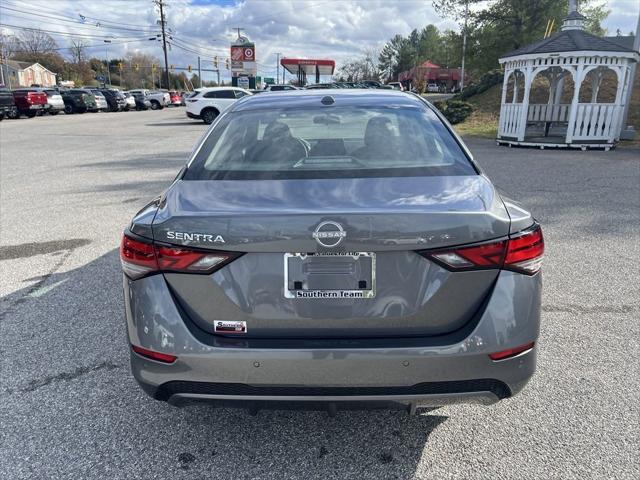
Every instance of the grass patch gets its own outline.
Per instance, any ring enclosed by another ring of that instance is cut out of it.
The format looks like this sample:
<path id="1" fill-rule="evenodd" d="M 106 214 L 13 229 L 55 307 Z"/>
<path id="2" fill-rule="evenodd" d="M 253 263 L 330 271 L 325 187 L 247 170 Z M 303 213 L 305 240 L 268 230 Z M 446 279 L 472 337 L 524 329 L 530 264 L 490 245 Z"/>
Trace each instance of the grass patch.
<path id="1" fill-rule="evenodd" d="M 472 136 L 495 139 L 497 134 L 498 120 L 500 108 L 501 92 L 502 84 L 494 85 L 494 86 L 482 93 L 468 98 L 466 101 L 474 106 L 474 110 L 468 118 L 463 122 L 454 126 L 459 135 Z"/>
<path id="2" fill-rule="evenodd" d="M 468 98 L 466 101 L 474 106 L 474 112 L 463 122 L 453 127 L 461 135 L 496 139 L 499 115 L 501 95 L 501 84 L 492 87 L 488 90 L 480 94 Z M 637 68 L 632 93 L 629 112 L 628 124 L 634 126 L 637 133 L 636 139 L 632 141 L 621 141 L 619 146 L 636 146 L 640 145 L 640 68 Z M 607 85 L 603 86 L 606 90 Z"/>
<path id="3" fill-rule="evenodd" d="M 475 111 L 463 122 L 453 126 L 457 133 L 462 136 L 471 136 L 496 139 L 498 122 L 496 116 L 482 112 Z"/>

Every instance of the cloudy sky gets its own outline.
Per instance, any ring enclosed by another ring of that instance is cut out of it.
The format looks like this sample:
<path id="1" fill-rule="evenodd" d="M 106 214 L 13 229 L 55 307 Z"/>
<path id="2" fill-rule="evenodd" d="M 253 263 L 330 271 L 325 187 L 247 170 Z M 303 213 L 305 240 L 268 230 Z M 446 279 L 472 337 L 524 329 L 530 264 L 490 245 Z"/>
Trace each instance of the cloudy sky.
<path id="1" fill-rule="evenodd" d="M 227 56 L 229 41 L 236 36 L 231 27 L 241 27 L 256 44 L 259 75 L 271 76 L 275 74 L 276 52 L 289 57 L 333 58 L 338 62 L 367 48 L 378 48 L 396 33 L 404 34 L 431 23 L 441 28 L 460 28 L 453 20 L 439 17 L 429 0 L 165 0 L 168 26 L 171 30 L 169 63 L 179 66 L 196 65 L 198 53 L 203 59 L 203 68 L 211 68 L 214 55 Z M 19 32 L 18 27 L 39 28 L 50 31 L 62 49 L 68 45 L 73 35 L 80 36 L 90 45 L 90 52 L 97 57 L 105 58 L 105 38 L 110 40 L 108 56 L 113 57 L 136 51 L 155 54 L 159 59 L 162 54 L 160 42 L 150 40 L 159 30 L 157 23 L 159 14 L 152 0 L 0 0 L 0 28 L 4 33 Z M 635 29 L 640 7 L 640 0 L 609 0 L 608 5 L 612 12 L 604 25 L 612 34 L 619 28 L 626 33 Z M 213 73 L 203 76 L 213 78 Z"/>

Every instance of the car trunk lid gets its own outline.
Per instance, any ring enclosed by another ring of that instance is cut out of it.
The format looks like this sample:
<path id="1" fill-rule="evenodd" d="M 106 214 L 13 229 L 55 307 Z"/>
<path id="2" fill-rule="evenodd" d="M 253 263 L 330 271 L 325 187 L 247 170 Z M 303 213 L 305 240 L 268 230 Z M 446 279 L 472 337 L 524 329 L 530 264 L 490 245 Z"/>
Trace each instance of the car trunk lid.
<path id="1" fill-rule="evenodd" d="M 165 273 L 165 277 L 177 301 L 199 327 L 215 334 L 216 321 L 246 322 L 242 335 L 248 337 L 348 337 L 436 335 L 456 330 L 470 320 L 492 287 L 498 271 L 450 272 L 417 254 L 416 250 L 433 249 L 484 241 L 508 236 L 509 218 L 502 202 L 487 178 L 474 176 L 371 178 L 315 180 L 211 181 L 177 181 L 167 192 L 154 219 L 152 232 L 156 242 L 199 248 L 244 252 L 241 257 L 212 274 Z M 354 296 L 325 296 L 308 292 L 353 292 L 359 290 L 365 293 Z"/>

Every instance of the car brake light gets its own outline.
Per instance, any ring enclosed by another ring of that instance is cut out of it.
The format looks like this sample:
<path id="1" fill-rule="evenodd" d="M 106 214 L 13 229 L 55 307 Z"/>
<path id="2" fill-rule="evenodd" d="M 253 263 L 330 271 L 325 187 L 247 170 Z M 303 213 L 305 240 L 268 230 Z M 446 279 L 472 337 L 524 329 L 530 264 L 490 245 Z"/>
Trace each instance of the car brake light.
<path id="1" fill-rule="evenodd" d="M 540 270 L 542 265 L 544 250 L 544 239 L 540 226 L 536 225 L 534 228 L 521 233 L 520 235 L 514 238 L 510 238 L 508 248 L 505 259 L 505 268 L 518 271 L 529 274 L 533 274 Z"/>
<path id="2" fill-rule="evenodd" d="M 209 251 L 196 250 L 182 247 L 156 245 L 149 241 L 141 240 L 125 234 L 121 243 L 120 254 L 123 271 L 129 278 L 136 279 L 154 273 L 168 272 L 187 273 L 212 273 L 240 256 L 241 253 L 231 252 Z"/>
<path id="3" fill-rule="evenodd" d="M 425 251 L 418 252 L 423 256 L 432 260 L 448 269 L 457 271 L 466 270 L 497 269 L 501 268 L 531 275 L 539 271 L 542 265 L 544 249 L 544 241 L 541 228 L 537 223 L 534 227 L 514 235 L 507 240 L 498 241 L 469 247 L 463 247 L 451 250 Z"/>
<path id="4" fill-rule="evenodd" d="M 504 360 L 515 356 L 534 348 L 536 342 L 531 342 L 520 346 L 489 354 L 489 356 L 493 361 Z"/>
<path id="5" fill-rule="evenodd" d="M 148 358 L 165 363 L 171 363 L 176 362 L 177 356 L 172 355 L 154 351 L 140 347 L 135 345 L 131 345 L 133 351 L 139 355 Z"/>
<path id="6" fill-rule="evenodd" d="M 124 273 L 131 278 L 139 278 L 145 275 L 158 270 L 158 268 L 153 245 L 152 244 L 139 241 L 124 235 L 121 242 L 120 251 L 121 262 Z"/>

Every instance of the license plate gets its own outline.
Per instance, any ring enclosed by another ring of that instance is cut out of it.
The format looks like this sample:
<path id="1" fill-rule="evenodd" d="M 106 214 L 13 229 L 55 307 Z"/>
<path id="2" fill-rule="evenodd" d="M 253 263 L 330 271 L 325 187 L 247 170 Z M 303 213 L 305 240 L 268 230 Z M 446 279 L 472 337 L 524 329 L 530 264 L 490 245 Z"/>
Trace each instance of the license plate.
<path id="1" fill-rule="evenodd" d="M 375 297 L 376 289 L 376 257 L 374 252 L 347 252 L 343 253 L 284 253 L 284 294 L 285 298 L 308 299 L 365 299 Z"/>

